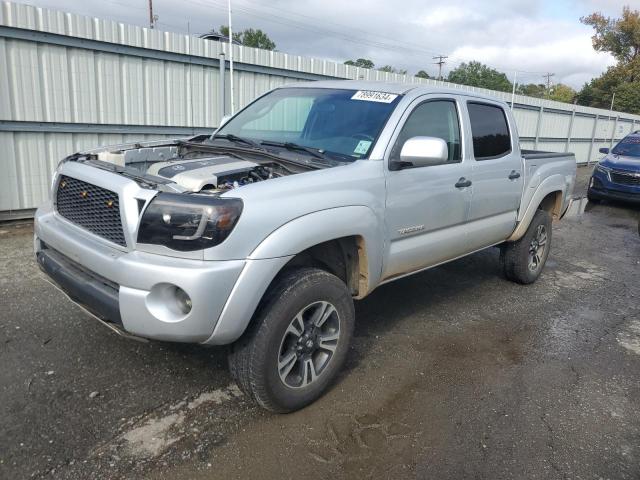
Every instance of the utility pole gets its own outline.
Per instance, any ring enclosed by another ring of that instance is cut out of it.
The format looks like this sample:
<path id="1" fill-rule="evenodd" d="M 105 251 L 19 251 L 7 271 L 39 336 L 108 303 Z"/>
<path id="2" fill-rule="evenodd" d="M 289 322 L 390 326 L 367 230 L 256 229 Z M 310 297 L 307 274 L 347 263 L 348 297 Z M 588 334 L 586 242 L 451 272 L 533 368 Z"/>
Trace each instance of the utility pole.
<path id="1" fill-rule="evenodd" d="M 438 79 L 442 81 L 442 66 L 446 63 L 445 60 L 449 57 L 447 56 L 442 55 L 438 55 L 433 57 L 434 60 L 439 60 L 433 64 L 440 66 L 439 67 L 439 70 Z"/>
<path id="2" fill-rule="evenodd" d="M 153 13 L 153 0 L 148 0 L 149 18 L 150 28 L 154 30 L 154 26 L 156 18 Z"/>
<path id="3" fill-rule="evenodd" d="M 550 93 L 551 77 L 555 76 L 555 73 L 548 73 L 544 75 L 543 74 L 543 78 L 546 78 L 547 90 L 547 98 L 548 98 Z"/>

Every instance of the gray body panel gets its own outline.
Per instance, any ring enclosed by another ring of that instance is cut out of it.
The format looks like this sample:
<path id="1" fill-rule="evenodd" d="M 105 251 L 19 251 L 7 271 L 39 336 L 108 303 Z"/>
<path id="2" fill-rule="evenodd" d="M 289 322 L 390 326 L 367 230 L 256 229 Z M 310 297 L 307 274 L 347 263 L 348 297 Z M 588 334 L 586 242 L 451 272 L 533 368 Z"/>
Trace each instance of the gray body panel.
<path id="1" fill-rule="evenodd" d="M 515 122 L 507 105 L 491 98 L 475 97 L 452 90 L 367 82 L 333 81 L 296 84 L 295 88 L 335 88 L 384 91 L 403 95 L 367 158 L 349 164 L 258 182 L 228 191 L 223 196 L 243 199 L 244 209 L 237 224 L 225 242 L 204 251 L 181 253 L 162 246 L 135 244 L 139 219 L 135 199 L 151 200 L 156 191 L 140 188 L 134 180 L 74 162 L 62 163 L 58 172 L 116 191 L 120 196 L 127 247 L 119 247 L 78 227 L 56 214 L 51 201 L 36 214 L 36 249 L 43 241 L 97 274 L 120 285 L 121 312 L 126 330 L 148 338 L 216 344 L 233 343 L 243 332 L 270 282 L 293 256 L 314 245 L 337 238 L 357 235 L 366 251 L 366 284 L 358 296 L 365 297 L 381 283 L 437 265 L 495 244 L 522 236 L 542 199 L 551 192 L 562 192 L 561 208 L 566 210 L 575 180 L 575 159 L 565 154 L 526 159 L 521 155 Z M 389 169 L 390 149 L 408 115 L 417 104 L 427 98 L 446 98 L 456 101 L 461 126 L 462 162 L 394 171 Z M 480 162 L 474 159 L 466 101 L 472 98 L 501 106 L 505 111 L 511 131 L 512 152 L 504 158 Z M 181 321 L 158 319 L 149 309 L 148 294 L 159 281 L 177 284 L 193 297 L 194 311 Z M 472 186 L 460 189 L 454 186 L 461 177 L 472 179 Z M 522 174 L 516 181 L 507 178 L 514 169 Z"/>

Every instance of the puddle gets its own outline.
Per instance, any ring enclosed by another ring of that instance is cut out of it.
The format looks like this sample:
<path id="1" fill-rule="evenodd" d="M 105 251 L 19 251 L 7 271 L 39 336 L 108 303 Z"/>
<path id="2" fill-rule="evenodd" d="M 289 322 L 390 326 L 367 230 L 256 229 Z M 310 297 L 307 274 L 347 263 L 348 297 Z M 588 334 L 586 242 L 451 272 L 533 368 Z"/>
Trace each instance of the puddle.
<path id="1" fill-rule="evenodd" d="M 619 344 L 629 351 L 638 355 L 640 355 L 640 320 L 634 320 L 626 326 L 626 328 L 617 335 L 617 340 Z"/>
<path id="2" fill-rule="evenodd" d="M 214 408 L 222 405 L 242 396 L 242 395 L 235 383 L 223 388 L 203 393 L 194 398 L 187 398 L 167 407 L 150 413 L 129 427 L 129 429 L 105 445 L 98 448 L 96 452 L 100 454 L 105 451 L 119 451 L 129 457 L 140 460 L 146 460 L 158 457 L 167 451 L 174 444 L 190 436 L 199 437 L 201 411 L 199 415 L 191 412 L 200 409 L 209 413 Z"/>

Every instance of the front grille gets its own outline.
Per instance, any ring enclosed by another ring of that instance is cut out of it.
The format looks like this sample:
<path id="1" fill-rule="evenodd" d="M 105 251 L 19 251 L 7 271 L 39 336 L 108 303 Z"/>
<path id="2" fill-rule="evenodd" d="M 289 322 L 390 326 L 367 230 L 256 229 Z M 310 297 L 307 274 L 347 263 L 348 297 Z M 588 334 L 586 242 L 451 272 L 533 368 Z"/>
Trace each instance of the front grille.
<path id="1" fill-rule="evenodd" d="M 618 184 L 634 186 L 640 186 L 640 176 L 637 176 L 630 173 L 623 173 L 615 171 L 611 171 L 610 174 L 612 182 Z"/>
<path id="2" fill-rule="evenodd" d="M 56 195 L 56 209 L 60 215 L 83 228 L 116 244 L 126 246 L 120 213 L 119 198 L 116 193 L 71 177 L 61 176 L 58 183 Z"/>

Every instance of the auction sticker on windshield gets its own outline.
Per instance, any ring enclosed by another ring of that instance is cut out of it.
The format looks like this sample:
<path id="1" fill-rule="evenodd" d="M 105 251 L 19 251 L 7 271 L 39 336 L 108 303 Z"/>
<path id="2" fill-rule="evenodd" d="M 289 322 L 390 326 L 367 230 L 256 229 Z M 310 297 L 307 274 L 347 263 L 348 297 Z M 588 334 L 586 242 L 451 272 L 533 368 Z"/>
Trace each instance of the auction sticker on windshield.
<path id="1" fill-rule="evenodd" d="M 368 101 L 384 103 L 390 103 L 394 101 L 399 95 L 383 92 L 373 91 L 357 91 L 350 99 L 357 100 Z"/>

